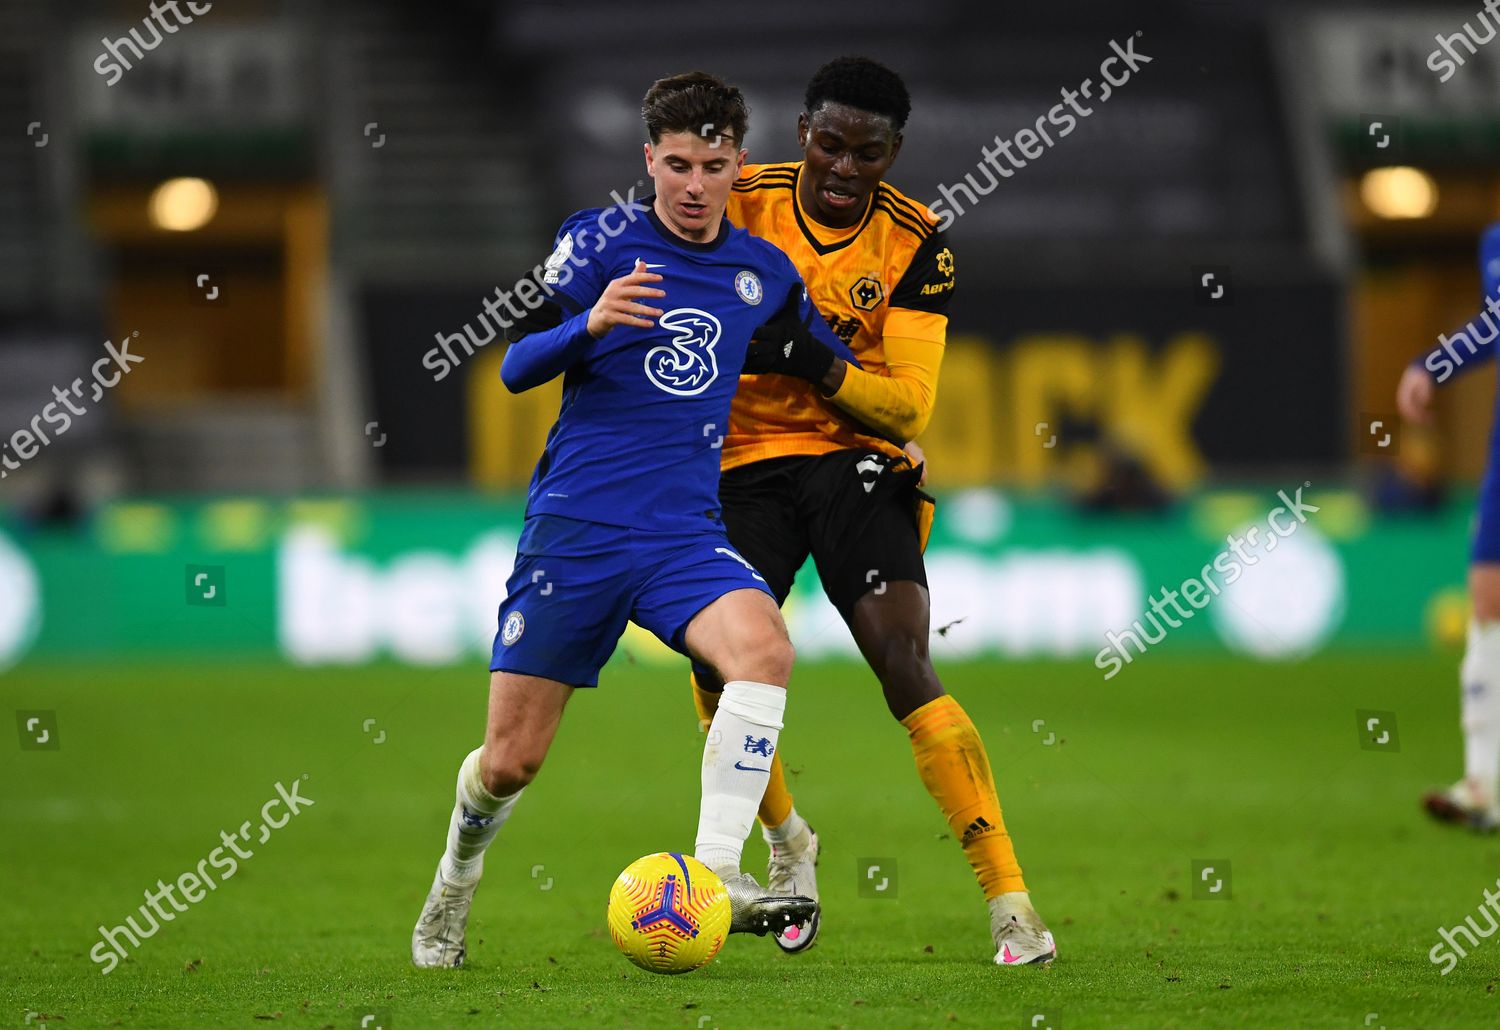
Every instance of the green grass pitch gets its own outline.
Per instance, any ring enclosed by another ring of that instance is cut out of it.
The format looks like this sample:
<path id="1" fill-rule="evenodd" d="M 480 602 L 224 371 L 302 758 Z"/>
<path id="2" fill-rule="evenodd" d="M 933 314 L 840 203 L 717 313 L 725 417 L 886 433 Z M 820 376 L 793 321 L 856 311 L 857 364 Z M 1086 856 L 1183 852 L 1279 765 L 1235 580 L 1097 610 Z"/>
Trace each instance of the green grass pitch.
<path id="1" fill-rule="evenodd" d="M 1457 775 L 1456 655 L 1340 655 L 1275 666 L 1152 652 L 1106 684 L 1087 663 L 940 663 L 940 671 L 983 731 L 1034 899 L 1060 942 L 1052 968 L 994 968 L 983 902 L 959 849 L 916 777 L 903 730 L 889 719 L 869 671 L 853 665 L 803 665 L 796 671 L 782 746 L 799 806 L 822 834 L 823 939 L 808 955 L 784 957 L 768 939 L 732 936 L 717 961 L 696 974 L 665 978 L 638 971 L 615 952 L 604 930 L 603 904 L 614 874 L 642 853 L 692 847 L 701 745 L 683 674 L 612 663 L 603 689 L 574 698 L 551 758 L 490 854 L 469 932 L 470 964 L 460 971 L 414 971 L 408 938 L 442 844 L 457 764 L 481 733 L 486 690 L 483 669 L 302 670 L 229 660 L 217 665 L 27 665 L 0 676 L 7 709 L 57 711 L 57 751 L 0 746 L 0 1025 L 172 1027 L 676 1027 L 729 1030 L 763 1027 L 1492 1027 L 1500 1025 L 1500 936 L 1482 942 L 1445 978 L 1427 957 L 1441 927 L 1461 923 L 1500 874 L 1500 842 L 1429 824 L 1416 808 L 1419 790 Z M 155 883 L 187 872 L 286 783 L 306 774 L 301 793 L 315 803 L 244 859 L 237 874 L 158 932 L 107 977 L 89 957 L 100 924 L 121 924 Z M 1359 746 L 1356 709 L 1395 711 L 1400 751 L 1372 752 Z M 1229 861 L 1228 899 L 1194 899 L 1192 861 Z M 887 894 L 862 897 L 859 874 L 868 860 L 897 875 Z M 765 847 L 755 834 L 746 865 L 763 872 Z"/>

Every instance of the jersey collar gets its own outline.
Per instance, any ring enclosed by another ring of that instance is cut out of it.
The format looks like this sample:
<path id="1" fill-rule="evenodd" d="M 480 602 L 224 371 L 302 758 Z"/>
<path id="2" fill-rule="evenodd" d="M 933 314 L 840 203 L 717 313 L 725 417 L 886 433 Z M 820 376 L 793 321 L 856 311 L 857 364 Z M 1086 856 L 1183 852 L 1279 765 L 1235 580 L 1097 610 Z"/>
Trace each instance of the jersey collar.
<path id="1" fill-rule="evenodd" d="M 800 179 L 805 167 L 802 163 L 798 163 L 792 186 L 794 214 L 798 225 L 809 245 L 820 255 L 826 255 L 847 247 L 861 234 L 872 218 L 876 205 L 877 195 L 872 195 L 869 199 L 863 218 L 853 227 L 845 230 L 828 230 L 845 234 L 825 243 L 815 232 L 810 224 L 810 219 L 805 215 L 800 198 Z"/>

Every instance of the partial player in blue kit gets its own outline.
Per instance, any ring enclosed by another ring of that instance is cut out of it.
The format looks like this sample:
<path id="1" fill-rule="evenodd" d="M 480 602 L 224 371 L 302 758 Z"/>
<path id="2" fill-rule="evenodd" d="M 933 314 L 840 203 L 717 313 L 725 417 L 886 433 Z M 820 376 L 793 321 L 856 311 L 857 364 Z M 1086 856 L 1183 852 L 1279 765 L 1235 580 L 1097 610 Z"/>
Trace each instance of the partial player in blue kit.
<path id="1" fill-rule="evenodd" d="M 1469 576 L 1473 610 L 1461 672 L 1462 722 L 1465 739 L 1465 776 L 1451 787 L 1424 795 L 1423 804 L 1434 817 L 1490 833 L 1500 828 L 1500 796 L 1496 796 L 1500 772 L 1500 417 L 1498 413 L 1492 424 L 1486 470 L 1480 490 Z M 1494 359 L 1500 328 L 1500 224 L 1490 225 L 1481 237 L 1479 256 L 1483 310 L 1453 334 L 1441 334 L 1439 345 L 1413 362 L 1404 373 L 1396 395 L 1402 417 L 1422 424 L 1429 422 L 1435 388 Z"/>
<path id="2" fill-rule="evenodd" d="M 775 932 L 811 921 L 818 905 L 808 897 L 772 895 L 739 869 L 741 852 L 764 791 L 783 716 L 793 652 L 776 603 L 759 574 L 730 546 L 719 515 L 719 446 L 752 335 L 794 344 L 815 334 L 850 362 L 854 357 L 817 314 L 791 261 L 774 246 L 730 225 L 722 213 L 742 163 L 747 114 L 740 91 L 702 72 L 653 83 L 642 108 L 649 136 L 644 159 L 657 191 L 643 206 L 582 211 L 565 221 L 536 293 L 549 296 L 513 335 L 500 375 L 514 393 L 564 376 L 561 407 L 530 485 L 525 521 L 494 647 L 486 739 L 461 765 L 447 845 L 411 941 L 416 966 L 457 966 L 463 962 L 468 914 L 487 848 L 543 762 L 573 689 L 592 686 L 630 619 L 729 680 L 705 747 L 695 856 L 724 880 L 732 903 L 731 932 Z"/>

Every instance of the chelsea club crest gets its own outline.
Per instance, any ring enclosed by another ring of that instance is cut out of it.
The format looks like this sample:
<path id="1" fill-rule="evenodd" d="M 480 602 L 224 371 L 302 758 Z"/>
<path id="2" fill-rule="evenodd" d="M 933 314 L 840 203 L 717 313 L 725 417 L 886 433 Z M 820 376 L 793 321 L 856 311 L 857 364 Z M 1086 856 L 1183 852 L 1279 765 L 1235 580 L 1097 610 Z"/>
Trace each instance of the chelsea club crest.
<path id="1" fill-rule="evenodd" d="M 759 304 L 763 297 L 763 288 L 759 279 L 752 271 L 742 270 L 735 276 L 735 289 L 740 298 L 748 304 L 753 305 Z"/>
<path id="2" fill-rule="evenodd" d="M 502 643 L 507 646 L 511 645 L 517 642 L 524 632 L 525 622 L 523 615 L 518 611 L 513 611 L 507 615 L 503 623 L 501 635 Z"/>

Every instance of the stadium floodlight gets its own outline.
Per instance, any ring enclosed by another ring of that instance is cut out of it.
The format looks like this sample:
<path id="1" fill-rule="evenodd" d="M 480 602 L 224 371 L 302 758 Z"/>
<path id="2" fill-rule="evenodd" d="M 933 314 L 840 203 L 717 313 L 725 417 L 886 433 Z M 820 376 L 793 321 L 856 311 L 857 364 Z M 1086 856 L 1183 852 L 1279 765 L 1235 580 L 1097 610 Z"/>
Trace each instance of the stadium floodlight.
<path id="1" fill-rule="evenodd" d="M 211 221 L 217 212 L 219 203 L 217 190 L 211 182 L 200 178 L 174 178 L 161 183 L 152 193 L 149 203 L 151 224 L 160 229 L 177 232 L 190 232 L 200 229 Z"/>
<path id="2" fill-rule="evenodd" d="M 1436 208 L 1438 200 L 1437 184 L 1430 175 L 1418 168 L 1407 166 L 1392 166 L 1372 169 L 1363 176 L 1360 186 L 1360 195 L 1366 207 L 1376 216 L 1386 219 L 1415 219 L 1429 217 Z"/>

